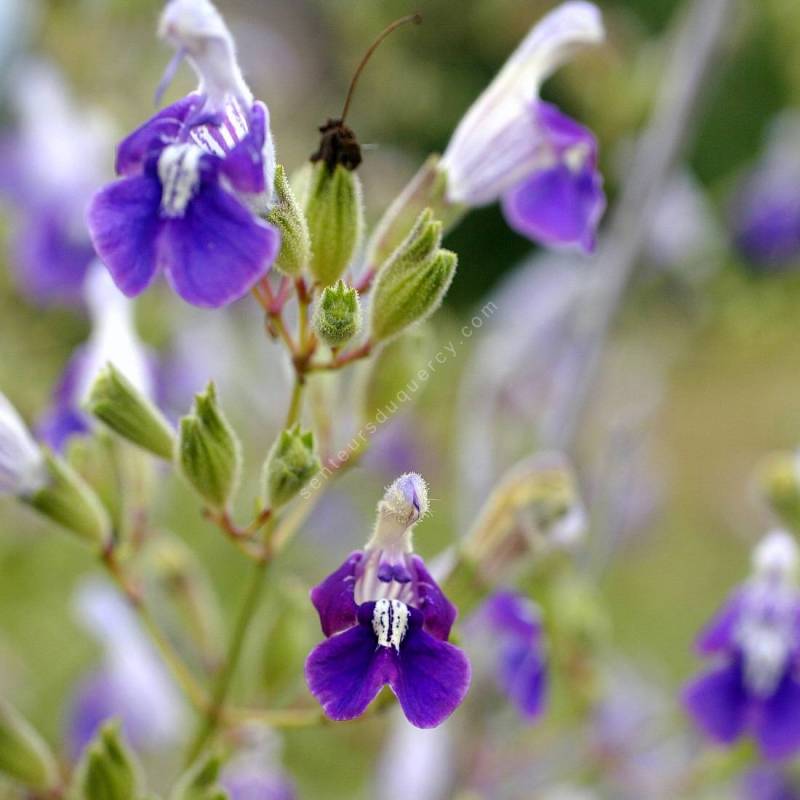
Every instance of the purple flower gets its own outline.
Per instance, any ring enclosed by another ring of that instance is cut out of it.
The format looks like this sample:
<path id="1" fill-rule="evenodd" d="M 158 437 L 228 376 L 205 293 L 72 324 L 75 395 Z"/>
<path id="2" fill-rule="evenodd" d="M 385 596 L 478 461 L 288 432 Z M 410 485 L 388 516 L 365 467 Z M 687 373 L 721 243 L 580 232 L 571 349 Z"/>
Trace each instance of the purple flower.
<path id="1" fill-rule="evenodd" d="M 789 533 L 775 530 L 764 538 L 754 552 L 754 574 L 750 581 L 736 591 L 700 636 L 697 645 L 701 654 L 717 657 L 719 664 L 690 683 L 684 690 L 684 702 L 689 713 L 709 737 L 729 746 L 748 731 L 755 737 L 764 756 L 771 759 L 787 757 L 800 748 L 800 681 L 798 677 L 798 656 L 800 652 L 800 596 L 796 584 L 798 556 L 797 547 Z"/>
<path id="2" fill-rule="evenodd" d="M 178 691 L 128 607 L 111 586 L 91 579 L 81 586 L 76 597 L 76 612 L 79 619 L 104 646 L 104 664 L 80 683 L 73 697 L 67 720 L 67 739 L 71 757 L 77 758 L 102 724 L 110 718 L 119 719 L 132 746 L 140 750 L 156 750 L 167 745 L 173 745 L 181 738 L 186 720 L 186 710 Z"/>
<path id="3" fill-rule="evenodd" d="M 488 598 L 477 613 L 477 621 L 487 628 L 498 652 L 497 677 L 498 686 L 526 720 L 533 721 L 543 712 L 548 680 L 546 656 L 539 609 L 531 600 L 511 590 L 499 590 Z"/>
<path id="4" fill-rule="evenodd" d="M 521 234 L 549 246 L 573 246 L 589 252 L 594 248 L 596 229 L 605 207 L 605 198 L 597 165 L 597 143 L 591 132 L 539 98 L 539 88 L 546 78 L 579 48 L 602 41 L 604 34 L 600 13 L 592 3 L 572 0 L 551 11 L 532 29 L 491 84 L 475 102 L 458 125 L 439 164 L 447 176 L 447 200 L 453 203 L 477 207 L 500 200 L 509 225 Z"/>
<path id="5" fill-rule="evenodd" d="M 294 800 L 296 793 L 292 783 L 281 771 L 278 762 L 278 754 L 279 743 L 274 733 L 266 727 L 251 725 L 237 733 L 244 736 L 244 744 L 224 767 L 220 776 L 220 784 L 225 790 L 230 800 Z"/>
<path id="6" fill-rule="evenodd" d="M 768 767 L 760 767 L 749 772 L 744 778 L 742 787 L 741 800 L 800 800 L 800 787 L 781 771 Z"/>
<path id="7" fill-rule="evenodd" d="M 92 320 L 92 332 L 89 340 L 75 351 L 68 363 L 55 389 L 51 406 L 45 413 L 38 426 L 39 437 L 56 451 L 62 450 L 71 436 L 87 433 L 91 427 L 90 418 L 81 410 L 99 371 L 111 362 L 148 398 L 154 398 L 154 373 L 151 359 L 137 335 L 134 324 L 132 302 L 120 294 L 101 264 L 96 262 L 86 282 L 86 300 Z"/>
<path id="8" fill-rule="evenodd" d="M 130 297 L 144 291 L 161 268 L 174 290 L 189 304 L 215 309 L 241 298 L 266 274 L 280 247 L 279 231 L 258 217 L 269 209 L 274 169 L 274 154 L 266 105 L 254 100 L 241 75 L 236 59 L 233 40 L 218 12 L 208 0 L 174 0 L 168 4 L 161 19 L 160 34 L 178 48 L 177 59 L 186 57 L 200 78 L 199 90 L 159 112 L 119 144 L 115 169 L 122 179 L 102 189 L 93 199 L 87 216 L 93 244 L 121 290 Z"/>
<path id="9" fill-rule="evenodd" d="M 0 154 L 0 194 L 5 195 L 16 212 L 12 245 L 12 261 L 21 288 L 29 298 L 42 305 L 57 303 L 76 304 L 81 301 L 83 281 L 95 255 L 84 224 L 85 209 L 93 191 L 102 183 L 103 175 L 98 171 L 96 154 L 107 146 L 109 132 L 107 123 L 96 115 L 73 106 L 60 75 L 47 64 L 28 61 L 16 70 L 10 84 L 14 89 L 12 98 L 18 121 L 13 137 L 4 142 Z"/>
<path id="10" fill-rule="evenodd" d="M 739 251 L 752 264 L 775 270 L 785 269 L 800 259 L 800 149 L 797 144 L 800 133 L 800 114 L 781 116 L 772 128 L 764 155 L 742 182 L 733 204 L 732 223 L 734 241 Z"/>
<path id="11" fill-rule="evenodd" d="M 466 695 L 470 680 L 470 664 L 461 650 L 446 642 L 457 613 L 427 570 L 421 558 L 413 554 L 411 542 L 412 528 L 428 509 L 427 489 L 420 476 L 410 473 L 399 477 L 388 489 L 379 505 L 375 532 L 363 550 L 352 553 L 342 566 L 311 591 L 311 599 L 319 614 L 323 632 L 327 638 L 310 653 L 305 669 L 308 686 L 332 720 L 349 720 L 361 715 L 383 686 L 389 684 L 410 723 L 422 729 L 439 725 L 456 709 Z"/>

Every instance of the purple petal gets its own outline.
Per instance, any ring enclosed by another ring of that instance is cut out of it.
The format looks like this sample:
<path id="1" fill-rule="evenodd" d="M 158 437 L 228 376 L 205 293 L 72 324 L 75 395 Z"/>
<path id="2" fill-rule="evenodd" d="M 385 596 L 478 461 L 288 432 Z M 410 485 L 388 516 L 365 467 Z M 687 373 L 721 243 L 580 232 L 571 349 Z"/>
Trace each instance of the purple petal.
<path id="1" fill-rule="evenodd" d="M 230 193 L 218 185 L 214 176 L 205 176 L 200 190 L 186 208 L 184 216 L 164 220 L 164 230 L 159 247 L 159 259 L 174 290 L 186 301 L 200 307 L 217 308 L 239 299 L 251 289 L 268 270 L 279 249 L 280 235 L 276 228 L 259 220 Z"/>
<path id="2" fill-rule="evenodd" d="M 230 152 L 224 160 L 221 170 L 235 188 L 241 192 L 256 194 L 266 190 L 263 151 L 267 135 L 268 113 L 263 103 L 256 102 L 251 111 L 249 121 L 249 132 Z"/>
<path id="3" fill-rule="evenodd" d="M 500 660 L 499 679 L 500 688 L 504 691 L 522 716 L 531 721 L 543 711 L 547 685 L 547 667 L 540 648 L 535 645 L 524 645 L 520 643 L 508 643 L 502 648 Z"/>
<path id="4" fill-rule="evenodd" d="M 744 601 L 744 594 L 741 590 L 734 593 L 701 632 L 696 642 L 696 648 L 701 654 L 709 655 L 733 650 L 735 630 L 740 617 Z"/>
<path id="5" fill-rule="evenodd" d="M 120 180 L 105 187 L 94 196 L 88 210 L 87 221 L 91 237 L 97 253 L 109 270 L 117 286 L 126 296 L 134 296 L 146 289 L 155 276 L 157 264 L 156 253 L 157 239 L 161 229 L 159 210 L 161 199 L 161 187 L 157 178 L 149 173 L 144 175 Z"/>
<path id="6" fill-rule="evenodd" d="M 743 782 L 743 791 L 742 800 L 800 800 L 800 792 L 790 781 L 788 776 L 773 768 L 763 767 L 752 771 L 746 776 Z"/>
<path id="7" fill-rule="evenodd" d="M 444 640 L 448 638 L 453 624 L 457 616 L 457 611 L 454 605 L 448 600 L 419 556 L 415 555 L 411 559 L 415 574 L 415 584 L 417 595 L 417 607 L 422 612 L 425 630 L 437 638 Z"/>
<path id="8" fill-rule="evenodd" d="M 356 623 L 357 607 L 354 598 L 355 572 L 364 555 L 360 550 L 350 554 L 345 562 L 322 582 L 312 589 L 310 594 L 311 600 L 319 615 L 323 634 L 328 637 Z"/>
<path id="9" fill-rule="evenodd" d="M 520 234 L 549 246 L 577 246 L 590 253 L 595 246 L 595 230 L 605 206 L 605 199 L 599 174 L 590 166 L 574 173 L 565 163 L 559 163 L 549 169 L 535 173 L 505 194 L 502 199 L 503 211 L 509 226 Z"/>
<path id="10" fill-rule="evenodd" d="M 258 770 L 251 767 L 237 770 L 235 765 L 224 770 L 220 778 L 220 785 L 226 790 L 229 800 L 294 800 L 296 794 L 291 783 L 275 770 L 269 770 L 266 766 Z"/>
<path id="11" fill-rule="evenodd" d="M 87 362 L 86 345 L 76 350 L 68 362 L 53 393 L 52 404 L 42 417 L 37 426 L 37 437 L 57 452 L 62 452 L 67 442 L 72 436 L 85 434 L 90 431 L 90 421 L 78 406 L 79 399 L 78 394 L 80 385 Z"/>
<path id="12" fill-rule="evenodd" d="M 78 238 L 72 230 L 69 219 L 65 218 L 64 209 L 41 207 L 28 209 L 28 215 L 21 226 L 14 243 L 15 260 L 20 282 L 26 294 L 36 301 L 45 304 L 55 302 L 75 304 L 81 302 L 83 284 L 88 268 L 94 256 L 93 249 L 85 234 Z"/>
<path id="13" fill-rule="evenodd" d="M 741 735 L 746 725 L 749 711 L 749 702 L 742 679 L 741 666 L 737 661 L 698 678 L 689 684 L 684 691 L 683 699 L 687 710 L 701 728 L 712 738 L 724 744 L 731 744 Z"/>
<path id="14" fill-rule="evenodd" d="M 484 603 L 480 613 L 493 630 L 493 633 L 512 637 L 525 644 L 530 644 L 539 637 L 541 630 L 541 625 L 535 605 L 527 598 L 515 592 L 508 590 L 500 590 L 493 593 Z"/>
<path id="15" fill-rule="evenodd" d="M 755 733 L 764 756 L 771 759 L 785 758 L 794 754 L 800 747 L 800 684 L 788 671 L 775 693 L 762 704 L 762 713 L 757 721 Z"/>
<path id="16" fill-rule="evenodd" d="M 387 669 L 390 685 L 398 699 L 409 722 L 419 728 L 430 728 L 438 726 L 460 705 L 467 693 L 471 677 L 470 665 L 464 653 L 453 645 L 438 639 L 412 624 L 409 629 L 400 647 L 398 669 L 391 671 Z"/>
<path id="17" fill-rule="evenodd" d="M 191 94 L 163 109 L 121 141 L 118 146 L 115 167 L 117 174 L 131 176 L 141 172 L 149 157 L 163 148 L 165 144 L 178 139 L 187 118 L 195 107 L 203 101 L 199 94 Z"/>
<path id="18" fill-rule="evenodd" d="M 366 625 L 359 624 L 325 640 L 310 653 L 305 665 L 305 673 L 307 684 L 329 718 L 339 721 L 354 719 L 362 714 L 383 686 L 396 672 L 397 667 L 392 657 L 394 651 L 381 647 L 376 648 L 376 638 L 371 628 Z"/>

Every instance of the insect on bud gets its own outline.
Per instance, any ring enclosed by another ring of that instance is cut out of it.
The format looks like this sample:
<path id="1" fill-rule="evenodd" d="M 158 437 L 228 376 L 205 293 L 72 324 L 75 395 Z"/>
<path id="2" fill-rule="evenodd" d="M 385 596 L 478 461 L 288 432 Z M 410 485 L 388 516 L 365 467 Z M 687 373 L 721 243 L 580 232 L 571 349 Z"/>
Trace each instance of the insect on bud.
<path id="1" fill-rule="evenodd" d="M 196 395 L 191 413 L 181 419 L 175 456 L 178 465 L 186 480 L 212 508 L 221 509 L 226 507 L 237 487 L 241 469 L 241 447 L 235 433 L 225 417 L 219 404 L 214 383 L 209 383 L 204 393 Z"/>
<path id="2" fill-rule="evenodd" d="M 308 482 L 320 468 L 320 463 L 315 451 L 313 432 L 303 431 L 297 425 L 292 428 L 283 430 L 274 444 L 265 464 L 264 476 L 269 504 L 273 509 L 283 505 L 292 499 Z"/>
<path id="3" fill-rule="evenodd" d="M 112 364 L 108 363 L 99 374 L 90 391 L 86 406 L 87 411 L 101 421 L 109 428 L 123 438 L 163 459 L 168 460 L 172 458 L 174 443 L 174 434 L 170 425 L 156 407 Z"/>
<path id="4" fill-rule="evenodd" d="M 319 338 L 326 344 L 332 347 L 338 347 L 344 344 L 360 332 L 362 317 L 358 292 L 353 288 L 347 287 L 341 279 L 335 286 L 325 288 L 316 309 L 313 322 L 315 330 Z"/>

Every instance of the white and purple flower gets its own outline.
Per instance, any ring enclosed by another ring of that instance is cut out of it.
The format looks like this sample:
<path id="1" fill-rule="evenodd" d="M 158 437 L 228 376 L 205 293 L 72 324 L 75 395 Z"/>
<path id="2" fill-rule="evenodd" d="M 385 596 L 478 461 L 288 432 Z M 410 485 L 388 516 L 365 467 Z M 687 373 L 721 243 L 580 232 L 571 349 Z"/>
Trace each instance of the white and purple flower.
<path id="1" fill-rule="evenodd" d="M 732 224 L 734 240 L 737 248 L 750 263 L 772 270 L 785 269 L 800 261 L 800 147 L 797 140 L 800 135 L 800 114 L 794 112 L 781 115 L 771 126 L 766 149 L 760 160 L 742 182 L 733 205 Z"/>
<path id="2" fill-rule="evenodd" d="M 0 495 L 29 496 L 45 486 L 48 476 L 44 456 L 18 412 L 4 394 L 0 391 Z"/>
<path id="3" fill-rule="evenodd" d="M 545 707 L 548 679 L 546 652 L 539 608 L 529 599 L 511 590 L 499 590 L 490 596 L 477 613 L 477 620 L 487 629 L 499 656 L 496 675 L 498 685 L 524 719 L 532 721 L 540 715 Z"/>
<path id="4" fill-rule="evenodd" d="M 10 83 L 17 124 L 12 136 L 0 143 L 0 195 L 7 197 L 15 212 L 12 261 L 20 287 L 30 299 L 41 305 L 80 303 L 85 275 L 95 256 L 84 222 L 85 210 L 92 194 L 105 178 L 98 168 L 96 154 L 106 148 L 110 141 L 110 125 L 95 112 L 74 106 L 60 74 L 49 64 L 27 60 L 14 69 Z"/>
<path id="5" fill-rule="evenodd" d="M 447 200 L 455 204 L 477 207 L 500 200 L 509 225 L 523 235 L 549 246 L 573 246 L 589 252 L 594 248 L 596 229 L 605 207 L 602 179 L 597 167 L 597 143 L 591 132 L 539 97 L 540 85 L 577 50 L 603 41 L 604 33 L 600 12 L 590 1 L 570 0 L 546 15 L 529 33 L 488 88 L 481 95 L 459 123 L 439 164 L 447 176 Z"/>
<path id="6" fill-rule="evenodd" d="M 309 687 L 330 719 L 347 720 L 360 716 L 385 684 L 391 686 L 408 720 L 419 729 L 437 727 L 460 705 L 469 687 L 471 672 L 466 655 L 447 641 L 457 613 L 421 560 L 413 551 L 411 539 L 413 527 L 428 509 L 427 488 L 419 475 L 411 473 L 399 477 L 387 490 L 379 506 L 374 534 L 363 550 L 352 553 L 338 569 L 311 591 L 311 599 L 319 614 L 325 640 L 313 650 L 306 661 L 305 672 Z"/>
<path id="7" fill-rule="evenodd" d="M 122 179 L 102 189 L 93 200 L 88 213 L 89 229 L 96 249 L 121 291 L 133 297 L 148 287 L 160 268 L 175 291 L 186 301 L 199 307 L 216 308 L 234 301 L 246 294 L 267 272 L 279 250 L 280 233 L 258 216 L 267 212 L 271 200 L 275 159 L 266 105 L 253 99 L 237 64 L 233 38 L 215 7 L 207 0 L 171 0 L 161 18 L 159 34 L 177 48 L 177 54 L 166 74 L 169 78 L 181 58 L 186 57 L 200 78 L 198 91 L 163 109 L 119 144 L 115 169 Z"/>
<path id="8" fill-rule="evenodd" d="M 797 586 L 798 551 L 796 543 L 788 532 L 777 530 L 767 535 L 754 550 L 754 572 L 752 578 L 735 592 L 699 637 L 697 646 L 701 654 L 718 658 L 720 664 L 690 683 L 684 691 L 684 702 L 689 713 L 708 736 L 722 744 L 731 745 L 747 732 L 752 733 L 765 757 L 775 759 L 790 756 L 800 748 L 800 593 Z"/>
<path id="9" fill-rule="evenodd" d="M 89 340 L 75 351 L 68 363 L 55 389 L 52 404 L 39 423 L 38 432 L 41 439 L 55 450 L 61 451 L 71 436 L 87 433 L 91 428 L 91 420 L 81 409 L 98 374 L 108 363 L 112 363 L 144 396 L 153 399 L 155 394 L 153 361 L 136 333 L 133 316 L 133 303 L 120 293 L 101 264 L 96 261 L 86 281 L 85 294 L 92 322 L 92 332 Z"/>

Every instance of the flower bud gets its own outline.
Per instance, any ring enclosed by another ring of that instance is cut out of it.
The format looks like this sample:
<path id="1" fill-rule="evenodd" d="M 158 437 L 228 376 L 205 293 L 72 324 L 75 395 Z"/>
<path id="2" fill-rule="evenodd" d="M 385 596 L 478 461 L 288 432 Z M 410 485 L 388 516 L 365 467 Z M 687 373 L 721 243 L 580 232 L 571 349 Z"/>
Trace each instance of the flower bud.
<path id="1" fill-rule="evenodd" d="M 78 473 L 73 470 L 68 464 L 50 452 L 45 451 L 45 461 L 48 474 L 48 480 L 45 486 L 27 497 L 23 498 L 25 502 L 42 514 L 91 544 L 102 546 L 108 541 L 111 533 L 111 523 L 107 512 L 94 492 Z"/>
<path id="2" fill-rule="evenodd" d="M 315 452 L 313 432 L 303 431 L 297 426 L 282 431 L 271 450 L 264 467 L 264 476 L 269 504 L 273 509 L 283 505 L 293 498 L 308 482 L 320 468 L 320 462 Z"/>
<path id="3" fill-rule="evenodd" d="M 211 755 L 202 758 L 189 768 L 178 780 L 170 796 L 170 800 L 226 800 L 227 796 L 217 782 L 220 770 L 220 759 L 218 755 Z"/>
<path id="4" fill-rule="evenodd" d="M 796 580 L 800 555 L 796 541 L 790 533 L 781 529 L 776 529 L 769 532 L 753 549 L 752 560 L 754 575 L 759 578 L 763 578 L 789 584 Z"/>
<path id="5" fill-rule="evenodd" d="M 11 706 L 5 700 L 0 700 L 0 773 L 33 789 L 43 790 L 55 786 L 58 776 L 55 759 L 44 741 L 32 726 Z"/>
<path id="6" fill-rule="evenodd" d="M 16 410 L 4 395 L 0 392 L 0 494 L 10 494 L 24 497 L 39 489 L 46 483 L 47 473 L 43 453 L 33 438 Z"/>
<path id="7" fill-rule="evenodd" d="M 341 279 L 335 286 L 326 287 L 316 308 L 313 322 L 315 330 L 321 341 L 332 347 L 339 347 L 357 335 L 361 327 L 361 310 L 358 292 L 353 288 L 347 287 Z"/>
<path id="8" fill-rule="evenodd" d="M 82 800 L 136 800 L 139 796 L 139 768 L 132 754 L 122 739 L 118 724 L 112 722 L 104 725 L 90 745 L 86 749 L 74 775 L 73 796 Z"/>
<path id="9" fill-rule="evenodd" d="M 311 246 L 308 223 L 292 189 L 282 165 L 276 165 L 274 188 L 274 204 L 266 218 L 281 231 L 281 247 L 274 265 L 283 273 L 290 276 L 298 276 L 307 266 L 310 258 Z"/>
<path id="10" fill-rule="evenodd" d="M 235 433 L 225 417 L 218 402 L 214 384 L 210 381 L 205 392 L 196 395 L 191 413 L 181 419 L 176 450 L 176 460 L 181 471 L 188 482 L 212 508 L 221 509 L 227 506 L 238 484 L 241 468 L 241 448 Z"/>
<path id="11" fill-rule="evenodd" d="M 313 166 L 307 199 L 306 212 L 312 247 L 311 272 L 321 285 L 327 286 L 336 282 L 348 267 L 357 249 L 363 231 L 363 206 L 360 180 L 356 174 L 339 164 L 331 171 L 322 161 Z"/>
<path id="12" fill-rule="evenodd" d="M 778 452 L 770 455 L 759 465 L 756 478 L 758 487 L 771 508 L 784 523 L 795 529 L 800 529 L 800 455 L 790 452 Z"/>
<path id="13" fill-rule="evenodd" d="M 169 424 L 155 406 L 142 394 L 133 385 L 113 364 L 108 363 L 99 373 L 90 391 L 86 406 L 87 411 L 100 420 L 121 437 L 159 457 L 168 460 L 172 458 L 174 446 L 174 434 Z"/>
<path id="14" fill-rule="evenodd" d="M 420 216 L 408 236 L 381 268 L 378 274 L 372 306 L 371 326 L 373 339 L 380 341 L 392 338 L 413 324 L 426 318 L 438 308 L 454 276 L 457 263 L 457 255 L 441 248 L 442 224 L 434 219 L 430 209 L 426 209 Z"/>

